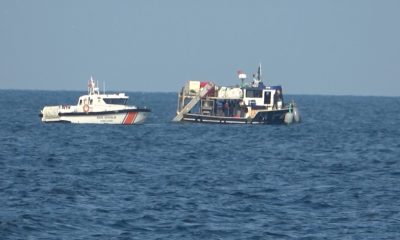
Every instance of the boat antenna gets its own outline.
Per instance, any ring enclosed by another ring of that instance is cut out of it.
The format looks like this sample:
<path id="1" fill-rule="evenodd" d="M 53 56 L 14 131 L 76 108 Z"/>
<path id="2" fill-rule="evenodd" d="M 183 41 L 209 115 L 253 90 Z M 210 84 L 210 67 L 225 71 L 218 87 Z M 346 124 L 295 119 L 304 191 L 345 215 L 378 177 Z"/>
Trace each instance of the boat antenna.
<path id="1" fill-rule="evenodd" d="M 261 73 L 262 75 L 261 70 L 261 63 L 259 63 L 259 66 L 257 72 L 257 77 L 258 81 L 261 81 Z"/>
<path id="2" fill-rule="evenodd" d="M 103 94 L 105 94 L 105 81 L 103 81 Z"/>
<path id="3" fill-rule="evenodd" d="M 88 83 L 88 93 L 89 95 L 93 93 L 92 92 L 94 85 L 93 87 L 94 81 L 93 82 L 93 77 L 91 74 L 91 77 Z"/>

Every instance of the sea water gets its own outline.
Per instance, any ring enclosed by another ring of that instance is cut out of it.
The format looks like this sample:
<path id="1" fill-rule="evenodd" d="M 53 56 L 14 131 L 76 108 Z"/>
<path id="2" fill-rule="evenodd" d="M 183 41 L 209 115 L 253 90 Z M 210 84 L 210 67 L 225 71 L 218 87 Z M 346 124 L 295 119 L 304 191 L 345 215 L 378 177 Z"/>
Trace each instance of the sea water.
<path id="1" fill-rule="evenodd" d="M 0 239 L 400 239 L 400 97 L 308 96 L 286 96 L 285 101 L 295 99 L 302 116 L 302 123 L 290 125 L 228 125 L 171 123 L 171 119 L 176 115 L 177 93 L 130 93 L 130 103 L 151 108 L 152 112 L 144 125 L 98 125 L 42 124 L 38 115 L 44 105 L 75 104 L 82 92 L 0 90 Z"/>

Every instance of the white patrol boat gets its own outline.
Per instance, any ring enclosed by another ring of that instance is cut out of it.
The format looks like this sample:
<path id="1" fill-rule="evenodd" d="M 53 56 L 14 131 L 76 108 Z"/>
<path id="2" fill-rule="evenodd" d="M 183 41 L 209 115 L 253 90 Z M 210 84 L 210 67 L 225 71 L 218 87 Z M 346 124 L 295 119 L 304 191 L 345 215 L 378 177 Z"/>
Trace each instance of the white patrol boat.
<path id="1" fill-rule="evenodd" d="M 218 86 L 211 82 L 189 81 L 182 89 L 178 96 L 177 116 L 172 120 L 176 122 L 180 121 L 210 123 L 219 123 L 226 124 L 231 123 L 254 124 L 289 124 L 295 122 L 300 122 L 300 115 L 297 107 L 294 101 L 287 103 L 284 102 L 282 90 L 282 86 L 265 86 L 261 80 L 261 65 L 259 65 L 257 74 L 253 74 L 253 81 L 250 83 L 244 83 L 247 77 L 245 73 L 238 71 L 238 76 L 241 81 L 241 86 L 228 87 Z"/>
<path id="2" fill-rule="evenodd" d="M 97 124 L 126 124 L 126 125 L 143 123 L 150 111 L 147 107 L 139 108 L 135 106 L 130 106 L 126 105 L 127 101 L 130 98 L 123 93 L 115 94 L 100 94 L 99 90 L 92 78 L 91 78 L 88 84 L 88 94 L 80 97 L 76 106 L 67 105 L 51 106 L 45 106 L 41 111 L 40 116 L 43 122 L 49 123 L 54 122 L 59 122 Z"/>

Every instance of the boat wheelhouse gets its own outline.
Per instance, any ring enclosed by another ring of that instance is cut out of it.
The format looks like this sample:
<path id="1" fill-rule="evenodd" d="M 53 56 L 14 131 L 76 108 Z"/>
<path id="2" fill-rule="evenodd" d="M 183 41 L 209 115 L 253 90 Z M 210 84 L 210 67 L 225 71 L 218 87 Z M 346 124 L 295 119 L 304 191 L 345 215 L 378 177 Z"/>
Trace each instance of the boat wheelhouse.
<path id="1" fill-rule="evenodd" d="M 178 95 L 178 103 L 176 115 L 173 121 L 178 122 L 182 121 L 191 122 L 216 123 L 268 124 L 289 124 L 295 122 L 300 122 L 300 114 L 294 101 L 287 103 L 284 102 L 282 86 L 265 86 L 261 79 L 261 64 L 251 83 L 245 83 L 247 75 L 238 71 L 238 76 L 242 83 L 241 85 L 229 87 L 219 86 L 212 82 L 192 81 L 188 81 Z"/>
<path id="2" fill-rule="evenodd" d="M 92 77 L 88 84 L 88 94 L 79 97 L 77 105 L 70 105 L 46 106 L 41 110 L 40 116 L 43 122 L 49 123 L 54 122 L 84 123 L 99 124 L 124 124 L 126 125 L 143 123 L 145 121 L 150 110 L 146 107 L 140 108 L 136 106 L 128 106 L 127 102 L 129 98 L 125 93 L 111 94 L 101 94 Z"/>

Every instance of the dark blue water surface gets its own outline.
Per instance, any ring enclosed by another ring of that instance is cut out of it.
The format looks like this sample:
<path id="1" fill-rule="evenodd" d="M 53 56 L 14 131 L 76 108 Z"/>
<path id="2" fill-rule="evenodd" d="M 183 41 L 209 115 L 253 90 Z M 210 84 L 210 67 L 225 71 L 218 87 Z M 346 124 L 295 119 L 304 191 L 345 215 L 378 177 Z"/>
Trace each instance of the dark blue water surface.
<path id="1" fill-rule="evenodd" d="M 176 110 L 177 97 L 175 93 L 129 93 L 132 103 L 153 108 L 146 124 L 133 126 L 42 124 L 38 116 L 39 110 L 45 105 L 74 104 L 83 92 L 27 91 L 0 90 L 0 239 L 400 239 L 400 98 L 386 97 L 319 96 L 287 96 L 297 101 L 304 121 L 300 124 L 287 126 L 182 124 L 170 123 Z"/>

